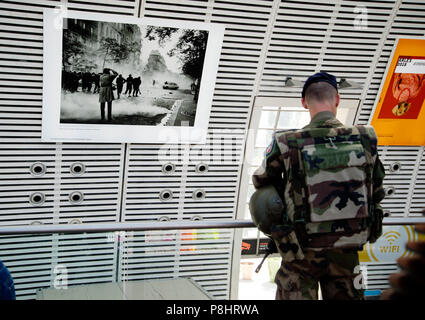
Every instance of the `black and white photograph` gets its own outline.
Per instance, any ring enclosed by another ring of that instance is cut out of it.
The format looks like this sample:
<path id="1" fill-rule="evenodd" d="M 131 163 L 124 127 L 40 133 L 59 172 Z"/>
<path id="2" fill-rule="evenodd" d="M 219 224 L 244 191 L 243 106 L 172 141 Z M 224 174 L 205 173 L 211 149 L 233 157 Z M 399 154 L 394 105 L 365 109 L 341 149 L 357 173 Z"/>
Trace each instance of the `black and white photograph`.
<path id="1" fill-rule="evenodd" d="M 62 45 L 61 56 L 53 60 L 60 61 L 60 78 L 59 101 L 59 116 L 58 131 L 65 130 L 71 135 L 63 139 L 78 140 L 82 135 L 78 131 L 88 129 L 85 139 L 91 140 L 91 133 L 94 139 L 103 128 L 108 128 L 108 134 L 113 129 L 127 132 L 120 141 L 125 142 L 156 142 L 142 137 L 139 130 L 136 137 L 132 137 L 135 127 L 149 129 L 152 138 L 152 129 L 159 134 L 160 127 L 189 127 L 201 129 L 200 124 L 207 125 L 211 104 L 213 88 L 208 80 L 215 79 L 224 28 L 212 28 L 207 24 L 202 24 L 203 29 L 196 25 L 190 25 L 179 22 L 174 24 L 164 24 L 155 19 L 140 19 L 130 18 L 128 23 L 121 18 L 103 16 L 98 19 L 94 15 L 73 13 L 72 17 L 68 16 L 62 18 L 59 31 Z M 48 104 L 48 100 L 43 104 L 45 111 L 51 114 L 52 108 L 57 109 L 57 105 Z M 43 122 L 47 127 L 57 120 L 50 116 L 48 121 Z M 52 75 L 57 79 L 57 75 L 49 74 L 47 82 L 53 85 Z M 117 137 L 112 137 L 110 141 L 117 141 Z M 51 22 L 55 21 L 51 13 Z M 56 33 L 52 38 L 59 38 Z"/>

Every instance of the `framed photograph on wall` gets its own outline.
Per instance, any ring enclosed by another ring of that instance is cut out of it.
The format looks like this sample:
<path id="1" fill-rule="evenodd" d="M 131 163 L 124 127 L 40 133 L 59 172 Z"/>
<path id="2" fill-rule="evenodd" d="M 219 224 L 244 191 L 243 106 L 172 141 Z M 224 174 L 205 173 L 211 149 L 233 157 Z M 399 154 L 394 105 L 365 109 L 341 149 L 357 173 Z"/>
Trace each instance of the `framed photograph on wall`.
<path id="1" fill-rule="evenodd" d="M 224 26 L 215 24 L 158 19 L 129 17 L 81 12 L 60 12 L 56 10 L 45 9 L 43 20 L 44 29 L 42 141 L 120 142 L 139 143 L 205 143 L 213 94 L 224 33 Z"/>

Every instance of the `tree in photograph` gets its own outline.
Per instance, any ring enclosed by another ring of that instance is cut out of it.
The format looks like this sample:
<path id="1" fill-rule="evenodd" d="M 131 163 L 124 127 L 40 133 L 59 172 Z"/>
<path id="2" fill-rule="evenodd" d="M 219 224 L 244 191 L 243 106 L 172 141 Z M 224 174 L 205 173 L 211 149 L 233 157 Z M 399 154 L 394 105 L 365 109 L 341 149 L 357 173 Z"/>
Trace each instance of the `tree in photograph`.
<path id="1" fill-rule="evenodd" d="M 100 42 L 100 51 L 103 55 L 102 70 L 105 66 L 106 61 L 112 61 L 117 62 L 121 59 L 125 57 L 126 59 L 126 49 L 120 45 L 116 39 L 112 38 L 102 38 Z"/>
<path id="2" fill-rule="evenodd" d="M 102 69 L 104 68 L 107 61 L 111 61 L 116 63 L 121 62 L 128 60 L 130 56 L 136 54 L 134 53 L 140 52 L 141 47 L 141 43 L 137 41 L 119 43 L 116 39 L 112 38 L 102 38 L 100 42 L 100 51 L 103 55 Z"/>
<path id="3" fill-rule="evenodd" d="M 135 40 L 137 41 L 133 41 L 125 42 L 124 45 L 128 51 L 128 55 L 127 60 L 129 60 L 130 59 L 133 63 L 135 67 L 138 66 L 137 64 L 139 61 L 138 53 L 140 56 L 141 47 L 142 45 L 140 39 L 139 41 Z"/>
<path id="4" fill-rule="evenodd" d="M 62 58 L 62 62 L 63 70 L 68 70 L 71 65 L 83 55 L 85 51 L 85 47 L 83 43 L 75 37 L 74 37 L 69 33 L 64 31 L 63 40 L 64 38 L 63 45 Z"/>
<path id="5" fill-rule="evenodd" d="M 80 72 L 86 72 L 94 70 L 96 70 L 98 66 L 93 60 L 84 56 L 81 56 L 74 60 L 73 67 L 73 71 Z"/>
<path id="6" fill-rule="evenodd" d="M 160 46 L 163 46 L 165 42 L 171 38 L 172 34 L 173 34 L 179 30 L 176 28 L 167 27 L 163 27 L 147 26 L 146 29 L 146 33 L 145 38 L 146 38 L 150 41 L 157 40 L 158 38 L 158 42 Z"/>
<path id="7" fill-rule="evenodd" d="M 175 48 L 171 49 L 168 53 L 169 56 L 176 56 L 182 63 L 182 72 L 194 79 L 196 85 L 194 99 L 197 102 L 199 94 L 200 84 L 205 55 L 208 36 L 208 32 L 203 30 L 183 29 Z M 162 46 L 166 41 L 170 39 L 172 35 L 180 29 L 172 28 L 148 26 L 145 37 L 150 40 L 154 40 L 158 39 L 158 43 Z"/>

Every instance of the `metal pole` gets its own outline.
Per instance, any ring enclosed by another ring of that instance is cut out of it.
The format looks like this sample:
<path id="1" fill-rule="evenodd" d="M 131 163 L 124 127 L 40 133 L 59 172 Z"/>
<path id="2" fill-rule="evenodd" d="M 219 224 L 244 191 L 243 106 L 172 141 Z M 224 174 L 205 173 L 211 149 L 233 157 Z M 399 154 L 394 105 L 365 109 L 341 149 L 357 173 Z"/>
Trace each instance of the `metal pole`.
<path id="1" fill-rule="evenodd" d="M 0 235 L 27 234 L 71 233 L 105 232 L 126 231 L 142 231 L 165 230 L 203 229 L 220 228 L 257 228 L 251 220 L 232 220 L 228 221 L 174 221 L 154 222 L 110 223 L 83 224 L 39 225 L 0 226 Z M 384 218 L 383 225 L 409 225 L 425 223 L 425 218 Z"/>
<path id="2" fill-rule="evenodd" d="M 383 225 L 405 225 L 424 224 L 425 222 L 425 218 L 423 217 L 413 217 L 411 218 L 384 218 L 383 223 Z"/>

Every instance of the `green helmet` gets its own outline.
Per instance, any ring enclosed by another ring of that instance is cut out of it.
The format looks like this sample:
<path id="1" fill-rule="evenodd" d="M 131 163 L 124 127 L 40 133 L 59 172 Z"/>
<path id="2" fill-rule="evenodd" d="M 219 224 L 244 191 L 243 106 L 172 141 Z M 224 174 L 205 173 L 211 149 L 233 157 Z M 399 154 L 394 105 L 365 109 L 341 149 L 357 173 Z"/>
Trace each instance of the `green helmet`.
<path id="1" fill-rule="evenodd" d="M 250 199 L 249 206 L 250 211 L 253 222 L 257 226 L 260 231 L 269 236 L 271 235 L 271 228 L 272 224 L 282 224 L 282 215 L 284 211 L 284 205 L 278 193 L 273 185 L 269 185 L 256 190 Z"/>

